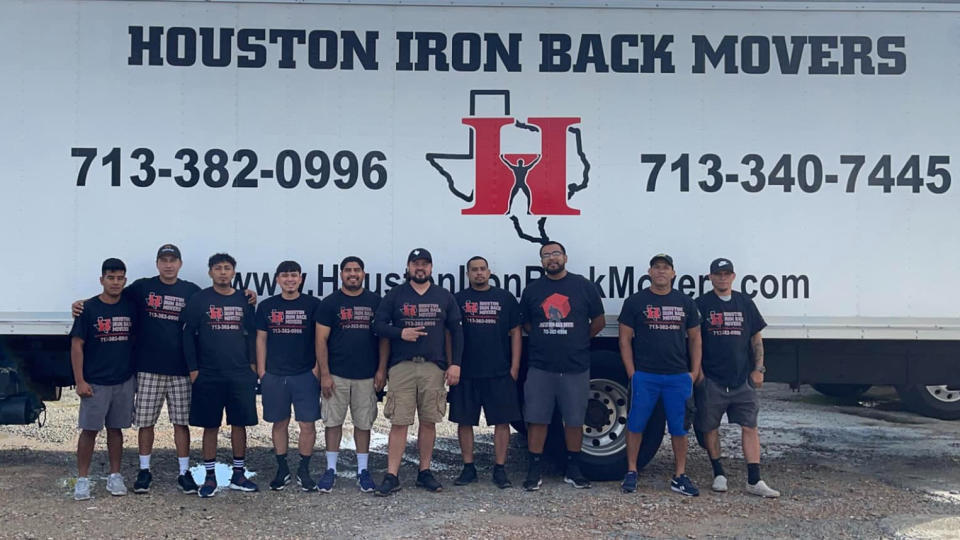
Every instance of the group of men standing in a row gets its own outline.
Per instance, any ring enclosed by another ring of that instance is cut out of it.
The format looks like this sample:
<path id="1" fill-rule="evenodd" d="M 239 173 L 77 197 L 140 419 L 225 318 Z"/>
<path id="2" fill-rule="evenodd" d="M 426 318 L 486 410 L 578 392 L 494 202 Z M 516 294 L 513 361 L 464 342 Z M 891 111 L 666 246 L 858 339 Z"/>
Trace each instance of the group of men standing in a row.
<path id="1" fill-rule="evenodd" d="M 519 303 L 509 292 L 489 285 L 490 269 L 484 257 L 472 257 L 467 264 L 470 287 L 454 295 L 432 282 L 432 254 L 421 248 L 409 253 L 404 283 L 390 290 L 383 299 L 364 288 L 364 261 L 352 256 L 340 263 L 341 288 L 322 300 L 300 293 L 303 276 L 297 262 L 282 261 L 274 275 L 281 292 L 254 309 L 256 295 L 233 288 L 236 261 L 227 254 L 214 254 L 207 263 L 213 286 L 204 290 L 178 277 L 182 262 L 179 248 L 166 243 L 157 253 L 158 275 L 126 286 L 126 266 L 116 258 L 104 261 L 101 274 L 102 294 L 75 304 L 71 354 L 80 402 L 76 499 L 90 498 L 88 472 L 97 433 L 106 426 L 110 471 L 106 488 L 113 496 L 127 493 L 120 471 L 123 428 L 138 424 L 139 470 L 133 491 L 147 493 L 151 483 L 150 460 L 156 422 L 165 401 L 173 425 L 181 491 L 210 498 L 218 491 L 215 472 L 218 432 L 226 409 L 234 458 L 230 489 L 255 492 L 259 488 L 245 475 L 246 427 L 257 423 L 255 387 L 260 380 L 264 421 L 271 422 L 278 469 L 270 489 L 281 490 L 292 481 L 287 459 L 291 406 L 300 429 L 297 483 L 305 491 L 330 491 L 335 484 L 342 425 L 349 409 L 354 426 L 359 490 L 385 496 L 400 489 L 399 471 L 410 425 L 419 418 L 417 486 L 433 492 L 443 488 L 429 469 L 437 428 L 450 402 L 450 420 L 457 423 L 464 467 L 454 484 L 476 482 L 472 434 L 483 410 L 488 425 L 495 425 L 493 482 L 502 489 L 511 485 L 505 469 L 510 423 L 526 421 L 530 467 L 522 487 L 532 492 L 540 488 L 544 442 L 555 411 L 562 417 L 567 450 L 564 481 L 578 488 L 590 487 L 579 460 L 590 386 L 590 340 L 605 326 L 604 310 L 595 284 L 566 270 L 566 248 L 552 241 L 539 249 L 544 276 L 525 287 Z M 719 259 L 710 266 L 714 290 L 697 301 L 672 289 L 673 260 L 662 253 L 650 261 L 651 286 L 625 300 L 620 319 L 620 348 L 632 391 L 628 423 L 628 471 L 621 485 L 624 492 L 636 491 L 638 450 L 644 428 L 657 401 L 663 399 L 676 460 L 672 489 L 687 496 L 699 493 L 684 471 L 686 454 L 685 403 L 697 385 L 698 427 L 704 431 L 714 471 L 713 490 L 726 491 L 717 428 L 724 413 L 743 428 L 744 454 L 748 463 L 748 492 L 769 497 L 779 496 L 760 479 L 756 392 L 763 379 L 762 318 L 750 298 L 731 290 L 734 273 L 731 261 Z M 390 419 L 387 472 L 377 487 L 368 470 L 370 431 L 377 414 L 377 394 L 390 382 L 383 414 Z M 202 427 L 205 480 L 198 487 L 189 469 L 189 425 Z M 327 464 L 318 480 L 311 478 L 310 462 L 316 438 L 315 421 L 324 419 Z M 519 396 L 521 329 L 527 330 L 529 359 L 522 411 Z"/>

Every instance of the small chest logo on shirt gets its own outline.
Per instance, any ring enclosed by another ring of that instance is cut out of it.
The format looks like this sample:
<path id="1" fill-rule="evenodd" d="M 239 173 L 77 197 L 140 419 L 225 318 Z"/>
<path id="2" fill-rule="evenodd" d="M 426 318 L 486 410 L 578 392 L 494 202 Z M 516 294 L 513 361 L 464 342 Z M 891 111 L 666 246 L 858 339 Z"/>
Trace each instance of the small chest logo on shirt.
<path id="1" fill-rule="evenodd" d="M 711 311 L 709 314 L 710 326 L 709 330 L 711 335 L 716 336 L 741 336 L 743 332 L 744 320 L 743 313 L 738 311 L 729 311 L 723 312 Z"/>
<path id="2" fill-rule="evenodd" d="M 643 311 L 644 321 L 648 329 L 669 331 L 680 330 L 683 328 L 682 323 L 686 318 L 686 314 L 682 306 L 661 306 L 647 305 Z"/>
<path id="3" fill-rule="evenodd" d="M 660 320 L 662 315 L 660 307 L 652 306 L 648 305 L 645 310 L 646 318 L 649 320 L 657 321 Z"/>
<path id="4" fill-rule="evenodd" d="M 339 316 L 341 321 L 349 321 L 353 320 L 354 316 L 354 312 L 352 308 L 345 307 L 341 307 Z"/>
<path id="5" fill-rule="evenodd" d="M 218 306 L 210 306 L 208 313 L 210 319 L 214 321 L 218 321 L 223 319 L 223 308 Z"/>
<path id="6" fill-rule="evenodd" d="M 715 312 L 711 311 L 709 315 L 710 315 L 710 324 L 713 326 L 723 326 L 724 321 L 724 317 L 722 312 Z"/>
<path id="7" fill-rule="evenodd" d="M 277 310 L 271 310 L 270 317 L 270 322 L 274 324 L 282 324 L 284 321 L 284 312 Z"/>
<path id="8" fill-rule="evenodd" d="M 464 312 L 468 314 L 474 315 L 479 312 L 479 302 L 466 301 L 464 305 Z"/>
<path id="9" fill-rule="evenodd" d="M 571 308 L 569 301 L 569 297 L 558 293 L 554 293 L 547 297 L 540 305 L 547 320 L 555 321 L 559 321 L 566 318 L 570 314 Z"/>
<path id="10" fill-rule="evenodd" d="M 108 318 L 98 317 L 97 322 L 97 331 L 101 333 L 109 333 L 111 330 L 112 324 L 112 319 Z"/>
<path id="11" fill-rule="evenodd" d="M 151 292 L 147 299 L 147 303 L 148 307 L 155 309 L 160 309 L 163 304 L 163 296 Z"/>
<path id="12" fill-rule="evenodd" d="M 417 305 L 415 304 L 404 303 L 402 306 L 402 313 L 404 317 L 417 317 Z"/>

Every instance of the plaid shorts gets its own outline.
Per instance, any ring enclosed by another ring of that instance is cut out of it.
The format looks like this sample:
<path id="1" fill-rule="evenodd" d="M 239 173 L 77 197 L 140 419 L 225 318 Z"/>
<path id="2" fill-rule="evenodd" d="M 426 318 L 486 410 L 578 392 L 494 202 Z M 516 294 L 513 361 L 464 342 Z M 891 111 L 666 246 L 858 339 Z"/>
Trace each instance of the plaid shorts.
<path id="1" fill-rule="evenodd" d="M 134 423 L 139 427 L 147 427 L 155 425 L 159 417 L 164 401 L 166 399 L 170 422 L 175 425 L 189 425 L 189 415 L 191 400 L 191 385 L 189 376 L 164 375 L 145 372 L 137 372 L 137 390 L 135 401 Z"/>

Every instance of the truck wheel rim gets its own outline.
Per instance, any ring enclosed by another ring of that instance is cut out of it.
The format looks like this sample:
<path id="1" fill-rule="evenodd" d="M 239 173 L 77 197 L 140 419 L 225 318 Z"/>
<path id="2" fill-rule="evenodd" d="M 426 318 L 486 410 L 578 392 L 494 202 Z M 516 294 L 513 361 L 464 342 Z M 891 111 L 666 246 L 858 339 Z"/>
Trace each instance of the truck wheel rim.
<path id="1" fill-rule="evenodd" d="M 945 385 L 929 385 L 925 387 L 928 393 L 935 399 L 942 402 L 952 403 L 960 401 L 960 389 L 952 388 Z"/>
<path id="2" fill-rule="evenodd" d="M 626 446 L 626 426 L 628 407 L 628 397 L 626 388 L 620 383 L 607 379 L 592 379 L 590 383 L 590 394 L 583 431 L 582 451 L 587 454 L 600 457 L 614 455 L 620 452 Z"/>

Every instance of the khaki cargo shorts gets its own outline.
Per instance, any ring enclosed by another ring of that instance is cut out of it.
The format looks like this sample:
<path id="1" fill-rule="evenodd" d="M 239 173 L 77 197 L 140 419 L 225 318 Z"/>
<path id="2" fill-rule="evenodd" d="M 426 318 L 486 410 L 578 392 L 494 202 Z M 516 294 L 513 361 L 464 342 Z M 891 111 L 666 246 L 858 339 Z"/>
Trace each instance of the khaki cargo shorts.
<path id="1" fill-rule="evenodd" d="M 421 422 L 436 423 L 443 421 L 446 413 L 446 401 L 445 372 L 433 362 L 418 359 L 404 361 L 390 368 L 388 372 L 388 392 L 383 414 L 396 426 L 412 425 L 414 418 L 415 411 Z"/>
<path id="2" fill-rule="evenodd" d="M 374 386 L 373 378 L 363 379 L 349 379 L 331 375 L 334 385 L 333 396 L 322 400 L 321 412 L 325 427 L 338 427 L 343 425 L 349 408 L 354 427 L 362 431 L 370 430 L 378 414 L 376 392 Z"/>

